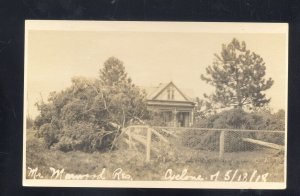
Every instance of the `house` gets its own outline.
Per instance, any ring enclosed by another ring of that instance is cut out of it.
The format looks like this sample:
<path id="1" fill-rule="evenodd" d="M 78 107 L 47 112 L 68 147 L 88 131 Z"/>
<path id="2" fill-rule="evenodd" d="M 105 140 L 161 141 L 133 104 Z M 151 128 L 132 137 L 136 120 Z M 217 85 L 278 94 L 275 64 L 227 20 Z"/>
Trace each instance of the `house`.
<path id="1" fill-rule="evenodd" d="M 147 107 L 160 113 L 161 117 L 167 126 L 182 127 L 187 127 L 192 126 L 193 122 L 194 110 L 195 104 L 190 97 L 189 97 L 171 81 L 171 82 L 163 84 L 162 83 L 156 87 L 152 87 L 144 88 L 147 95 Z"/>

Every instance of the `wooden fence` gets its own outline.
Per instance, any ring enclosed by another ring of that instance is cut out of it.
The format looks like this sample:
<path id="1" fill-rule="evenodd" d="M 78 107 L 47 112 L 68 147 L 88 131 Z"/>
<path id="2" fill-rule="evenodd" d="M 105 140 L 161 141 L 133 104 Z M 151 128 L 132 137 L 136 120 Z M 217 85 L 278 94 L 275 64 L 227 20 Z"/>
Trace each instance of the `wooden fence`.
<path id="1" fill-rule="evenodd" d="M 136 148 L 135 147 L 135 142 L 137 142 L 143 145 L 145 145 L 144 146 L 146 150 L 146 162 L 149 162 L 151 159 L 151 151 L 157 152 L 158 154 L 159 150 L 159 149 L 150 143 L 152 143 L 152 135 L 154 135 L 162 142 L 166 144 L 169 144 L 169 141 L 161 134 L 153 128 L 149 126 L 130 126 L 125 129 L 125 134 L 127 135 L 128 139 L 125 139 L 125 141 L 128 145 L 130 149 Z M 145 134 L 146 131 L 146 136 L 144 136 Z M 166 133 L 168 132 L 166 131 L 165 131 Z"/>
<path id="2" fill-rule="evenodd" d="M 168 139 L 159 132 L 159 131 L 168 136 L 177 138 L 180 137 L 176 133 L 185 131 L 186 130 L 210 131 L 220 131 L 219 144 L 219 159 L 223 159 L 225 151 L 225 133 L 230 132 L 257 132 L 266 134 L 271 133 L 275 133 L 282 134 L 283 139 L 285 136 L 285 131 L 265 130 L 255 130 L 233 129 L 225 129 L 203 128 L 179 127 L 167 127 L 157 126 L 137 125 L 133 125 L 135 126 L 130 126 L 125 129 L 125 133 L 129 139 L 125 139 L 125 141 L 128 145 L 130 149 L 136 148 L 135 147 L 134 143 L 138 142 L 144 146 L 146 150 L 146 162 L 149 162 L 151 159 L 151 151 L 158 153 L 160 149 L 153 145 L 152 144 L 152 135 L 154 135 L 162 142 L 166 144 L 170 143 Z M 262 146 L 279 150 L 283 151 L 286 148 L 282 145 L 276 144 L 264 141 L 254 139 L 250 138 L 242 138 L 242 141 L 256 145 Z"/>

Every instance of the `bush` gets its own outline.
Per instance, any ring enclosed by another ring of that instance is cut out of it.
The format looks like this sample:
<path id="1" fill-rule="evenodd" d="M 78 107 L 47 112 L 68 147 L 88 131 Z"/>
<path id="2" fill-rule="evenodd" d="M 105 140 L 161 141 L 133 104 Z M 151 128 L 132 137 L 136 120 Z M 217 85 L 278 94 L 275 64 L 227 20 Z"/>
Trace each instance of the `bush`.
<path id="1" fill-rule="evenodd" d="M 279 110 L 279 111 L 273 114 L 267 112 L 260 114 L 263 116 L 264 122 L 264 126 L 263 124 L 264 129 L 268 130 L 279 131 L 284 131 L 285 129 L 285 111 L 283 110 Z M 269 134 L 259 133 L 260 132 L 256 133 L 256 139 L 281 145 L 284 145 L 285 135 L 284 133 L 267 133 Z"/>
<path id="2" fill-rule="evenodd" d="M 145 120 L 144 119 L 145 124 L 152 126 L 167 126 L 166 122 L 165 122 L 163 117 L 163 113 L 159 111 L 151 109 L 150 108 L 147 112 L 147 116 Z"/>
<path id="3" fill-rule="evenodd" d="M 44 140 L 48 148 L 50 148 L 53 144 L 57 143 L 59 138 L 59 134 L 58 130 L 57 130 L 53 127 L 51 123 L 45 123 L 47 124 L 43 124 L 37 132 L 36 135 L 38 137 L 42 137 Z"/>
<path id="4" fill-rule="evenodd" d="M 262 125 L 264 124 L 263 119 L 261 116 L 254 114 L 247 113 L 241 109 L 233 109 L 228 111 L 224 111 L 218 114 L 214 115 L 210 117 L 204 122 L 202 122 L 202 127 L 208 128 L 231 129 L 261 129 Z M 185 146 L 187 146 L 198 149 L 213 150 L 219 150 L 219 145 L 220 131 L 199 131 L 196 130 L 192 131 L 187 131 L 183 134 L 182 141 Z M 234 151 L 238 151 L 253 150 L 253 145 L 248 144 L 242 141 L 242 138 L 248 137 L 255 138 L 255 133 L 251 132 L 229 132 L 225 132 L 225 151 L 230 152 Z"/>
<path id="5" fill-rule="evenodd" d="M 220 134 L 218 131 L 206 131 L 192 130 L 188 130 L 184 132 L 182 136 L 182 141 L 185 146 L 197 149 L 210 150 L 216 150 L 218 149 L 218 145 L 217 140 L 219 140 Z"/>
<path id="6" fill-rule="evenodd" d="M 113 141 L 116 136 L 117 133 L 118 135 L 118 130 L 112 131 L 105 131 L 104 129 L 100 129 L 96 127 L 93 124 L 89 123 L 78 123 L 71 126 L 65 127 L 62 131 L 60 139 L 59 137 L 59 142 L 55 144 L 54 148 L 58 149 L 65 152 L 69 151 L 76 150 L 87 152 L 100 151 L 104 151 L 110 149 L 112 146 Z"/>

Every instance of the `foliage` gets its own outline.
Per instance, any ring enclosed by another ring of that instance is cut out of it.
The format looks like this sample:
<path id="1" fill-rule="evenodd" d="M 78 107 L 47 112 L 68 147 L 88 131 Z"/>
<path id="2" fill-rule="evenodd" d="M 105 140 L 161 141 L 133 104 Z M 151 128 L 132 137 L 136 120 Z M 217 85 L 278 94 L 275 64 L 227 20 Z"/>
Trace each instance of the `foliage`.
<path id="1" fill-rule="evenodd" d="M 260 116 L 254 113 L 248 113 L 241 109 L 237 108 L 238 109 L 233 109 L 226 111 L 224 111 L 216 115 L 211 117 L 209 120 L 210 123 L 213 128 L 236 129 L 262 129 L 263 123 L 263 121 L 262 116 Z"/>
<path id="2" fill-rule="evenodd" d="M 263 124 L 264 129 L 268 130 L 279 131 L 284 131 L 285 129 L 285 111 L 281 109 L 277 112 L 273 114 L 269 112 L 266 112 L 259 114 L 263 117 L 264 121 L 264 126 Z M 256 136 L 257 139 L 281 145 L 284 145 L 285 141 L 284 140 L 284 135 L 280 133 L 271 133 L 269 134 L 257 133 Z"/>
<path id="3" fill-rule="evenodd" d="M 127 73 L 125 71 L 125 67 L 121 61 L 114 57 L 110 57 L 104 64 L 104 68 L 100 72 L 100 82 L 103 89 L 104 105 L 108 111 L 113 113 L 112 117 L 113 117 L 114 122 L 124 127 L 130 120 L 137 117 L 142 118 L 147 118 L 147 113 L 148 115 L 146 104 L 146 94 L 133 84 L 131 78 L 127 77 Z"/>
<path id="4" fill-rule="evenodd" d="M 264 112 L 259 115 L 262 115 L 264 119 L 265 125 L 264 124 L 265 129 L 270 130 L 274 130 L 281 131 L 285 130 L 285 112 L 282 108 L 275 113 L 273 114 L 270 112 Z"/>
<path id="5" fill-rule="evenodd" d="M 206 118 L 214 113 L 214 111 L 211 103 L 205 100 L 201 99 L 198 97 L 197 96 L 195 102 L 196 104 L 194 110 L 195 115 L 194 117 L 197 122 L 201 121 L 201 120 Z"/>
<path id="6" fill-rule="evenodd" d="M 142 150 L 139 154 L 134 150 L 119 149 L 111 152 L 97 152 L 89 153 L 76 151 L 72 151 L 65 153 L 56 150 L 44 148 L 44 141 L 27 135 L 26 150 L 26 167 L 34 168 L 38 167 L 38 171 L 42 173 L 45 179 L 50 179 L 52 174 L 48 167 L 59 169 L 65 169 L 65 173 L 81 174 L 97 174 L 101 173 L 103 168 L 107 168 L 105 172 L 107 179 L 112 179 L 112 175 L 116 168 L 121 168 L 133 177 L 133 180 L 154 180 L 158 181 L 163 179 L 163 175 L 170 167 L 177 174 L 181 174 L 184 168 L 188 168 L 188 174 L 196 176 L 200 174 L 204 177 L 214 174 L 218 171 L 221 171 L 220 177 L 223 177 L 226 171 L 234 169 L 238 169 L 238 171 L 246 172 L 249 174 L 253 172 L 253 168 L 257 168 L 258 174 L 269 173 L 273 174 L 268 177 L 268 182 L 278 181 L 282 182 L 284 178 L 284 158 L 283 154 L 279 155 L 274 155 L 274 153 L 269 151 L 253 152 L 239 152 L 227 154 L 222 161 L 218 159 L 218 153 L 209 152 L 200 150 L 188 149 L 178 149 L 180 146 L 174 146 L 171 150 L 167 148 L 165 149 L 167 157 L 163 153 L 162 157 L 153 157 L 149 163 L 145 162 L 145 155 Z M 174 158 L 170 153 L 178 148 Z M 28 176 L 30 170 L 26 169 L 26 174 L 27 178 L 33 178 Z M 218 179 L 222 180 L 223 178 Z"/>
<path id="7" fill-rule="evenodd" d="M 278 113 L 266 115 L 257 113 L 248 113 L 241 109 L 231 109 L 233 110 L 224 111 L 218 114 L 213 115 L 208 118 L 196 126 L 206 128 L 231 129 L 236 129 L 259 130 L 284 130 L 284 124 L 285 120 L 284 115 L 284 111 L 280 110 Z M 242 132 L 228 131 L 225 135 L 225 150 L 231 152 L 229 151 L 234 151 L 253 150 L 254 147 L 242 141 L 242 138 L 251 137 L 249 138 L 258 139 L 268 142 L 272 142 L 278 144 L 283 144 L 284 138 L 283 134 L 273 133 L 268 133 L 268 134 L 257 132 Z M 219 150 L 219 145 L 220 131 L 206 131 L 188 130 L 183 135 L 183 144 L 186 146 L 198 149 L 215 150 Z"/>
<path id="8" fill-rule="evenodd" d="M 111 86 L 118 85 L 123 83 L 129 84 L 131 83 L 131 79 L 127 77 L 127 73 L 125 72 L 125 68 L 122 61 L 114 57 L 111 57 L 105 61 L 104 64 L 104 68 L 99 71 L 101 82 L 104 86 Z"/>
<path id="9" fill-rule="evenodd" d="M 127 77 L 124 66 L 118 59 L 111 57 L 104 64 L 104 68 L 100 70 L 100 79 L 89 79 L 82 77 L 76 77 L 72 78 L 72 85 L 61 92 L 55 92 L 51 93 L 48 99 L 48 103 L 42 102 L 36 104 L 41 114 L 35 120 L 35 126 L 39 131 L 38 135 L 44 138 L 47 144 L 52 147 L 55 143 L 55 148 L 65 151 L 74 150 L 90 151 L 101 150 L 106 150 L 111 148 L 112 143 L 119 133 L 121 128 L 129 124 L 132 118 L 147 118 L 147 110 L 145 100 L 145 94 L 142 93 L 139 88 L 132 84 L 131 79 Z M 113 132 L 109 137 L 105 134 Z"/>
<path id="10" fill-rule="evenodd" d="M 34 128 L 38 130 L 39 130 L 41 126 L 47 123 L 51 123 L 52 116 L 53 116 L 51 112 L 52 112 L 52 105 L 50 104 L 46 104 L 42 101 L 43 102 L 38 102 L 35 104 L 37 108 L 40 112 L 40 114 L 35 118 L 34 123 Z"/>
<path id="11" fill-rule="evenodd" d="M 43 137 L 46 144 L 49 149 L 53 144 L 54 144 L 59 141 L 59 134 L 58 130 L 53 127 L 51 123 L 46 123 L 42 125 L 39 130 L 36 134 L 36 136 L 41 137 Z"/>
<path id="12" fill-rule="evenodd" d="M 144 121 L 144 125 L 145 124 L 152 126 L 167 126 L 166 122 L 165 122 L 163 117 L 163 113 L 157 110 L 151 109 L 152 110 L 148 110 L 147 117 L 148 115 L 148 119 Z"/>
<path id="13" fill-rule="evenodd" d="M 70 126 L 65 127 L 62 131 L 61 136 L 58 142 L 58 143 L 55 144 L 54 148 L 58 149 L 65 152 L 73 150 L 78 150 L 86 152 L 92 152 L 96 150 L 99 151 L 105 151 L 111 148 L 112 146 L 112 142 L 114 138 L 117 133 L 117 131 L 107 131 L 103 129 L 97 129 L 94 124 L 90 123 L 77 123 Z"/>
<path id="14" fill-rule="evenodd" d="M 34 120 L 28 116 L 26 118 L 26 129 L 30 129 L 33 128 L 34 122 Z"/>
<path id="15" fill-rule="evenodd" d="M 219 104 L 220 107 L 228 107 L 232 106 L 242 108 L 247 105 L 250 109 L 253 107 L 261 107 L 270 102 L 263 92 L 270 89 L 274 82 L 270 77 L 268 80 L 265 79 L 266 69 L 265 63 L 262 57 L 254 52 L 252 52 L 246 48 L 245 42 L 240 43 L 237 39 L 233 39 L 229 44 L 223 44 L 221 54 L 215 54 L 215 59 L 212 65 L 207 67 L 206 70 L 207 76 L 201 75 L 201 79 L 205 81 L 209 84 L 215 87 L 215 91 L 211 96 L 203 95 L 215 104 Z"/>

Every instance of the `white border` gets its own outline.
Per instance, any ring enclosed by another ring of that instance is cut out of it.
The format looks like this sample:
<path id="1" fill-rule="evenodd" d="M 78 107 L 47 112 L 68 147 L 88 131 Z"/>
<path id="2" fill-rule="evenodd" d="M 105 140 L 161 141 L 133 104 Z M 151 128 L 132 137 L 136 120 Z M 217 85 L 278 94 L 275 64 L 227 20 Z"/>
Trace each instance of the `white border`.
<path id="1" fill-rule="evenodd" d="M 24 93 L 27 92 L 27 66 L 28 32 L 30 30 L 52 30 L 75 31 L 107 31 L 111 32 L 116 31 L 139 32 L 187 32 L 230 33 L 277 33 L 286 34 L 286 70 L 288 75 L 288 23 L 219 23 L 215 22 L 211 23 L 197 22 L 121 22 L 99 21 L 56 21 L 50 20 L 46 21 L 38 20 L 25 20 L 25 34 L 24 63 Z M 229 189 L 286 189 L 287 161 L 287 123 L 288 79 L 286 81 L 286 92 L 285 117 L 286 122 L 285 141 L 284 182 L 233 182 L 215 181 L 211 182 L 187 181 L 126 181 L 104 180 L 49 180 L 41 179 L 37 180 L 31 179 L 26 179 L 26 113 L 26 96 L 24 96 L 23 125 L 23 173 L 22 177 L 23 186 L 56 187 L 97 187 L 140 188 L 206 188 Z"/>
<path id="2" fill-rule="evenodd" d="M 71 21 L 73 20 L 65 21 L 49 20 L 45 21 L 39 20 L 26 20 L 25 22 L 26 30 L 53 30 L 76 31 L 111 31 L 144 32 L 199 32 L 206 33 L 204 32 L 213 33 L 287 33 L 288 25 L 287 23 L 248 23 L 220 22 L 142 22 L 100 21 Z"/>
<path id="3" fill-rule="evenodd" d="M 203 188 L 226 189 L 286 189 L 285 183 L 279 182 L 236 182 L 214 181 L 180 181 L 126 181 L 118 180 L 120 181 L 114 180 L 42 180 L 44 179 L 38 180 L 30 179 L 23 182 L 23 186 L 48 187 L 106 187 L 110 188 L 114 187 L 119 188 L 177 188 L 175 189 L 182 188 L 188 188 L 192 189 Z"/>

